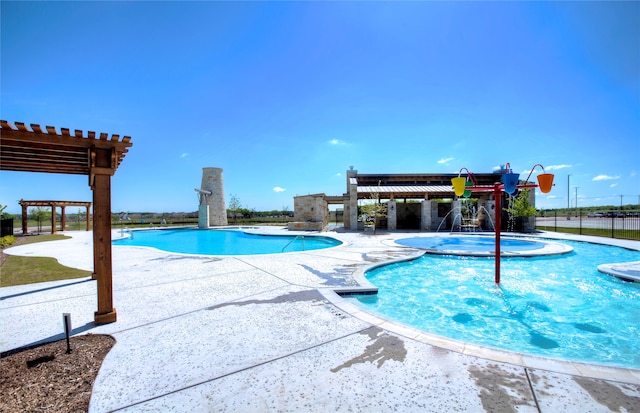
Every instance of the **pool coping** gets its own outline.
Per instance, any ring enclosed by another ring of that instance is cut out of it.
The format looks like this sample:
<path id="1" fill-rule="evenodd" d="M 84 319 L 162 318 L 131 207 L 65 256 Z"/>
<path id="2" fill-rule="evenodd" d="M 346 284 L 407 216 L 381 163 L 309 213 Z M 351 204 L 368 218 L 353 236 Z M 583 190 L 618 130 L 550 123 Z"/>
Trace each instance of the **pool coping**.
<path id="1" fill-rule="evenodd" d="M 630 383 L 640 384 L 640 369 L 609 366 L 595 363 L 577 362 L 507 351 L 459 341 L 419 330 L 369 312 L 348 301 L 333 289 L 328 288 L 319 290 L 322 295 L 335 306 L 354 317 L 380 328 L 419 342 L 452 351 L 479 358 L 520 366 L 525 368 L 538 369 L 577 376 Z"/>
<path id="2" fill-rule="evenodd" d="M 602 264 L 597 267 L 598 271 L 602 273 L 614 276 L 630 282 L 640 282 L 640 261 L 635 262 L 615 263 L 606 264 Z"/>

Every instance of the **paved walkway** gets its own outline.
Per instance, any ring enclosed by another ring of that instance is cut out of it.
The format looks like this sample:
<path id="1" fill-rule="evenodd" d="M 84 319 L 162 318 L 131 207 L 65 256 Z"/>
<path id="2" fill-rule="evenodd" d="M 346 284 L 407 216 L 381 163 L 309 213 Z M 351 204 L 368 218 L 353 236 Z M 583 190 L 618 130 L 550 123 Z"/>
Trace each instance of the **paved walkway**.
<path id="1" fill-rule="evenodd" d="M 324 412 L 328 411 L 405 412 L 640 412 L 640 371 L 563 362 L 495 351 L 442 339 L 368 315 L 335 295 L 333 288 L 356 286 L 366 266 L 414 255 L 419 251 L 394 245 L 393 239 L 408 234 L 396 233 L 373 236 L 354 233 L 330 233 L 346 243 L 342 247 L 308 252 L 258 256 L 218 257 L 186 256 L 133 247 L 114 247 L 114 304 L 118 313 L 118 322 L 102 326 L 93 325 L 93 312 L 97 309 L 95 283 L 88 278 L 5 288 L 0 289 L 0 351 L 62 338 L 62 313 L 71 313 L 75 334 L 112 334 L 118 341 L 104 361 L 93 390 L 90 412 L 126 411 L 270 412 L 275 411 Z M 64 265 L 92 271 L 91 232 L 69 232 L 73 239 L 25 245 L 5 251 L 15 255 L 55 257 Z M 615 241 L 640 250 L 640 243 Z M 280 228 L 269 231 L 287 233 Z"/>

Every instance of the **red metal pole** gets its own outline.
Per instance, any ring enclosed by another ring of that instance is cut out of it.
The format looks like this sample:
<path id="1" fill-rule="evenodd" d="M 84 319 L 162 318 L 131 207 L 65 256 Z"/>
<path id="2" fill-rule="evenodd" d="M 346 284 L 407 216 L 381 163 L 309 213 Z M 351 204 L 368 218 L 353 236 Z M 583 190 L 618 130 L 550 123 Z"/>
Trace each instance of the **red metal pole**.
<path id="1" fill-rule="evenodd" d="M 495 220 L 495 283 L 499 286 L 500 280 L 500 243 L 501 221 L 501 183 L 495 183 L 494 186 L 495 210 L 496 211 Z"/>

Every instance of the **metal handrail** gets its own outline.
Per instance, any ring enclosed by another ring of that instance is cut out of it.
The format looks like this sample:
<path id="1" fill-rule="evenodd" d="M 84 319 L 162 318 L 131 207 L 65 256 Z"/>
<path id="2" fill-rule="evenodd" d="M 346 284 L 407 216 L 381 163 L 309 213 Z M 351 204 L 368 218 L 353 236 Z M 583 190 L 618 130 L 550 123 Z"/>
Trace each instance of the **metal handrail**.
<path id="1" fill-rule="evenodd" d="M 303 240 L 302 249 L 304 252 L 304 236 L 305 235 L 301 234 L 295 237 L 288 243 L 282 248 L 281 252 L 285 252 L 284 251 L 288 246 L 294 242 L 299 238 L 300 238 Z"/>

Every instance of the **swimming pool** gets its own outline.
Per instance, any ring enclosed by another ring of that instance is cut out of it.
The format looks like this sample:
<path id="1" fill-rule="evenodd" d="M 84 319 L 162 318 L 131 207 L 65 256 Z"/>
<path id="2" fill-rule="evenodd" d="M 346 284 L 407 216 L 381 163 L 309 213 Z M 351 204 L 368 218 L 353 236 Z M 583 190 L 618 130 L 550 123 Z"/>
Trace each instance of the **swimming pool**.
<path id="1" fill-rule="evenodd" d="M 265 254 L 314 250 L 334 247 L 342 244 L 341 241 L 329 237 L 312 235 L 269 235 L 253 234 L 238 230 L 202 229 L 183 228 L 179 229 L 165 229 L 132 231 L 127 233 L 129 237 L 112 241 L 114 246 L 139 246 L 150 247 L 170 252 L 189 254 L 216 255 L 242 255 Z"/>
<path id="2" fill-rule="evenodd" d="M 601 263 L 636 261 L 640 260 L 640 252 L 614 247 L 578 242 L 566 241 L 575 251 L 564 255 L 525 258 L 521 257 L 504 259 L 502 263 L 502 281 L 499 287 L 493 282 L 494 259 L 490 257 L 451 256 L 427 254 L 415 260 L 387 265 L 367 272 L 365 277 L 378 288 L 378 294 L 345 297 L 370 312 L 432 334 L 479 345 L 521 353 L 561 359 L 635 368 L 640 367 L 640 283 L 630 283 L 598 272 L 597 267 Z"/>
<path id="3" fill-rule="evenodd" d="M 430 253 L 480 256 L 495 255 L 495 236 L 472 236 L 454 235 L 452 236 L 441 236 L 423 237 L 403 238 L 395 241 L 397 244 L 426 250 Z M 517 238 L 506 238 L 502 237 L 500 243 L 501 255 L 510 256 L 508 255 L 526 256 L 564 254 L 572 251 L 571 247 L 565 244 L 543 240 L 537 240 Z"/>

